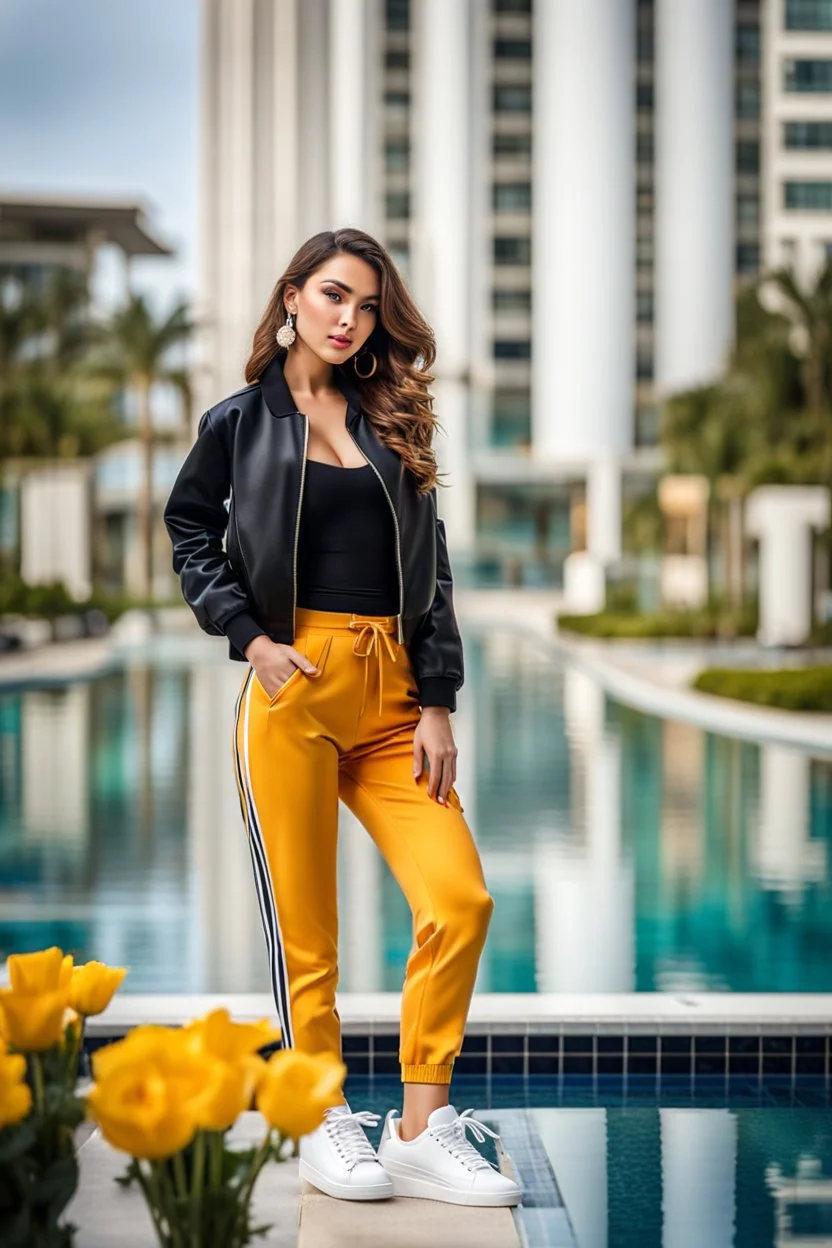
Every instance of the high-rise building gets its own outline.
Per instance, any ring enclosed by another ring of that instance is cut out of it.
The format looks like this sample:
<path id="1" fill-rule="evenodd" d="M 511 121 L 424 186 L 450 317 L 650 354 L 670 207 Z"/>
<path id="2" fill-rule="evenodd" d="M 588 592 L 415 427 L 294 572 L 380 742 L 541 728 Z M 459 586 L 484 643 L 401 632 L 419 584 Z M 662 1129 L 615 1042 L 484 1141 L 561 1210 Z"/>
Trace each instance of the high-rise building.
<path id="1" fill-rule="evenodd" d="M 660 468 L 658 409 L 665 394 L 719 377 L 733 343 L 736 286 L 792 245 L 825 248 L 823 221 L 832 222 L 832 182 L 821 177 L 832 140 L 832 4 L 825 0 L 480 0 L 203 0 L 202 301 L 212 323 L 206 336 L 199 390 L 205 405 L 240 385 L 250 338 L 273 284 L 299 243 L 317 230 L 352 225 L 367 229 L 385 243 L 437 334 L 436 411 L 446 431 L 436 450 L 454 488 L 440 498 L 453 547 L 475 559 L 480 582 L 557 584 L 568 552 L 580 549 L 600 569 L 620 557 L 622 499 L 645 488 Z M 812 91 L 810 109 L 796 105 L 795 83 Z"/>

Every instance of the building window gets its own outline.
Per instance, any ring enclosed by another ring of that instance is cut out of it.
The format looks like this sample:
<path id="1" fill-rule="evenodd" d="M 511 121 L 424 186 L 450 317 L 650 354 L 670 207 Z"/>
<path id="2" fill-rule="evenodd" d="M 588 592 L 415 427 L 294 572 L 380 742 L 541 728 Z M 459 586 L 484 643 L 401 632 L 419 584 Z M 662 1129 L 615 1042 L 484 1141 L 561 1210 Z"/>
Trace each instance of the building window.
<path id="1" fill-rule="evenodd" d="M 653 264 L 654 254 L 653 242 L 652 237 L 636 238 L 636 259 L 637 267 L 649 267 Z"/>
<path id="2" fill-rule="evenodd" d="M 530 440 L 531 425 L 530 414 L 530 391 L 526 389 L 496 389 L 493 395 L 490 442 L 492 446 L 528 444 Z"/>
<path id="3" fill-rule="evenodd" d="M 760 114 L 760 88 L 758 82 L 738 81 L 736 95 L 736 116 L 741 119 L 758 119 Z"/>
<path id="4" fill-rule="evenodd" d="M 409 70 L 410 66 L 410 56 L 408 51 L 388 50 L 385 55 L 385 67 L 389 70 Z"/>
<path id="5" fill-rule="evenodd" d="M 636 139 L 636 158 L 638 163 L 643 163 L 650 164 L 654 159 L 654 137 L 652 133 L 648 133 L 638 132 Z"/>
<path id="6" fill-rule="evenodd" d="M 653 83 L 637 83 L 636 92 L 636 102 L 637 110 L 642 111 L 648 111 L 653 109 L 654 105 L 654 88 Z"/>
<path id="7" fill-rule="evenodd" d="M 638 350 L 636 357 L 636 378 L 639 380 L 652 380 L 654 373 L 654 363 L 652 350 Z"/>
<path id="8" fill-rule="evenodd" d="M 385 148 L 385 167 L 389 172 L 407 171 L 410 151 L 408 139 L 403 138 L 391 138 L 386 141 Z"/>
<path id="9" fill-rule="evenodd" d="M 759 26 L 739 25 L 736 30 L 736 57 L 739 64 L 746 65 L 758 65 L 760 58 L 760 33 Z"/>
<path id="10" fill-rule="evenodd" d="M 409 106 L 410 100 L 410 93 L 406 91 L 386 91 L 384 97 L 385 105 L 394 108 L 405 108 Z"/>
<path id="11" fill-rule="evenodd" d="M 757 196 L 749 195 L 739 195 L 737 198 L 737 222 L 740 226 L 745 225 L 751 225 L 756 226 L 759 222 L 759 201 Z"/>
<path id="12" fill-rule="evenodd" d="M 797 121 L 783 123 L 783 144 L 786 149 L 822 150 L 832 150 L 832 121 L 802 122 Z"/>
<path id="13" fill-rule="evenodd" d="M 652 323 L 654 315 L 654 297 L 652 292 L 646 291 L 639 291 L 636 295 L 636 303 L 637 321 L 641 324 L 647 324 Z"/>
<path id="14" fill-rule="evenodd" d="M 388 29 L 397 30 L 407 30 L 409 27 L 409 0 L 386 0 L 386 24 Z"/>
<path id="15" fill-rule="evenodd" d="M 832 0 L 786 0 L 786 19 L 785 24 L 787 30 L 832 31 Z"/>
<path id="16" fill-rule="evenodd" d="M 785 181 L 784 186 L 784 208 L 789 209 L 819 211 L 832 211 L 832 181 L 826 180 L 805 180 L 803 181 Z"/>
<path id="17" fill-rule="evenodd" d="M 494 311 L 509 312 L 520 312 L 527 313 L 531 311 L 531 289 L 493 289 L 492 294 L 492 307 Z"/>
<path id="18" fill-rule="evenodd" d="M 736 168 L 738 173 L 758 173 L 760 166 L 760 142 L 750 140 L 739 140 L 736 145 Z"/>
<path id="19" fill-rule="evenodd" d="M 652 29 L 648 27 L 639 27 L 637 31 L 637 51 L 636 53 L 638 61 L 652 62 L 654 58 L 654 34 Z"/>
<path id="20" fill-rule="evenodd" d="M 494 340 L 494 358 L 498 360 L 522 361 L 531 360 L 531 342 L 527 339 L 518 340 L 512 339 Z"/>
<path id="21" fill-rule="evenodd" d="M 494 0 L 494 9 L 495 13 L 530 13 L 532 0 Z"/>
<path id="22" fill-rule="evenodd" d="M 529 265 L 531 261 L 531 240 L 526 237 L 519 237 L 504 236 L 493 238 L 494 262 L 499 265 Z"/>
<path id="23" fill-rule="evenodd" d="M 494 42 L 494 57 L 499 60 L 530 60 L 532 55 L 532 44 L 530 39 L 517 39 L 497 38 Z"/>
<path id="24" fill-rule="evenodd" d="M 784 89 L 789 92 L 804 93 L 826 93 L 832 91 L 832 59 L 789 59 L 784 62 Z"/>
<path id="25" fill-rule="evenodd" d="M 531 207 L 531 184 L 527 182 L 513 182 L 509 183 L 498 183 L 493 186 L 493 206 L 496 212 L 520 212 L 529 211 Z"/>
<path id="26" fill-rule="evenodd" d="M 492 150 L 494 157 L 530 157 L 532 149 L 532 135 L 528 134 L 497 134 L 493 135 Z"/>
<path id="27" fill-rule="evenodd" d="M 505 84 L 503 85 L 495 85 L 493 89 L 493 110 L 498 113 L 530 113 L 532 106 L 531 86 L 518 84 Z"/>
<path id="28" fill-rule="evenodd" d="M 408 218 L 410 214 L 409 199 L 409 193 L 406 191 L 397 191 L 395 192 L 388 192 L 385 197 L 386 215 L 387 219 L 404 219 Z"/>
<path id="29" fill-rule="evenodd" d="M 752 274 L 759 272 L 760 252 L 759 246 L 755 244 L 739 244 L 736 248 L 736 273 L 741 274 Z"/>

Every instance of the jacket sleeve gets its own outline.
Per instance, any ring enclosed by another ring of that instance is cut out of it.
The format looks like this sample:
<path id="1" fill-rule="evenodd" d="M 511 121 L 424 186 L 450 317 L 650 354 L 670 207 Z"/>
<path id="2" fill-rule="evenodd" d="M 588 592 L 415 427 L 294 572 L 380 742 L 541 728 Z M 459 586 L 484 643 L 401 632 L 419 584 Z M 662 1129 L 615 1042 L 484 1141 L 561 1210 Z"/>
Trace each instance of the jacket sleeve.
<path id="1" fill-rule="evenodd" d="M 197 437 L 178 474 L 164 510 L 164 521 L 173 545 L 173 569 L 179 577 L 183 595 L 204 631 L 214 635 L 225 634 L 240 653 L 251 639 L 264 632 L 251 614 L 251 605 L 245 589 L 235 574 L 222 544 L 229 520 L 225 502 L 231 493 L 229 456 L 211 422 L 210 413 L 206 412 L 200 420 Z"/>
<path id="2" fill-rule="evenodd" d="M 436 538 L 437 580 L 435 593 L 431 609 L 412 641 L 409 651 L 419 691 L 421 706 L 445 706 L 454 712 L 456 708 L 456 691 L 461 688 L 464 680 L 463 648 L 453 606 L 453 584 L 443 520 L 435 514 Z M 436 511 L 436 489 L 433 493 L 433 506 Z"/>

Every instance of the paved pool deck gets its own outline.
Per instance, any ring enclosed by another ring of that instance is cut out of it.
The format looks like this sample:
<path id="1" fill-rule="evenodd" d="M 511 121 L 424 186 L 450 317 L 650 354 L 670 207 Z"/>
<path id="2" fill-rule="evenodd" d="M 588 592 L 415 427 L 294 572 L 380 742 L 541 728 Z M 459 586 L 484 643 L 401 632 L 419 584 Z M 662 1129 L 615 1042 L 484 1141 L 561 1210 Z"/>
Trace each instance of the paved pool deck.
<path id="1" fill-rule="evenodd" d="M 386 1248 L 392 1243 L 401 1248 L 518 1248 L 521 1243 L 513 1210 L 468 1208 L 433 1201 L 398 1198 L 375 1202 L 334 1200 L 300 1179 L 296 1157 L 266 1166 L 255 1185 L 253 1208 L 255 1224 L 272 1224 L 268 1233 L 255 1241 L 266 1248 Z M 128 1158 L 110 1147 L 96 1129 L 85 1123 L 79 1131 L 79 1186 L 66 1217 L 78 1227 L 77 1248 L 151 1248 L 157 1242 L 145 1202 L 134 1186 L 124 1189 L 114 1181 L 125 1170 Z M 231 1132 L 232 1141 L 247 1147 L 263 1137 L 264 1125 L 261 1116 L 253 1111 L 241 1115 Z M 508 1173 L 514 1173 L 510 1157 L 500 1165 Z M 569 1238 L 560 1240 L 567 1248 L 575 1242 Z"/>

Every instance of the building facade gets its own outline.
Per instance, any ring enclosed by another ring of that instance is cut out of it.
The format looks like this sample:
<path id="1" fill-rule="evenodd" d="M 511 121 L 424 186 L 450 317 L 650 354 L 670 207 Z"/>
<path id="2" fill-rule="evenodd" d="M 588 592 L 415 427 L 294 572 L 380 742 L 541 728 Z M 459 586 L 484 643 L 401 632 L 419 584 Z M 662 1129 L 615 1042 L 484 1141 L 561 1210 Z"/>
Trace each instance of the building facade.
<path id="1" fill-rule="evenodd" d="M 832 5 L 826 0 L 419 0 L 203 0 L 202 311 L 207 321 L 198 382 L 200 408 L 238 387 L 252 335 L 273 285 L 300 242 L 316 231 L 352 224 L 377 234 L 397 263 L 437 336 L 435 407 L 444 430 L 436 451 L 453 488 L 440 499 L 459 565 L 480 583 L 559 584 L 570 551 L 605 569 L 620 559 L 622 512 L 629 496 L 649 489 L 660 466 L 658 411 L 666 394 L 719 377 L 733 344 L 736 287 L 794 248 L 818 258 L 832 214 L 829 151 L 832 147 Z"/>

